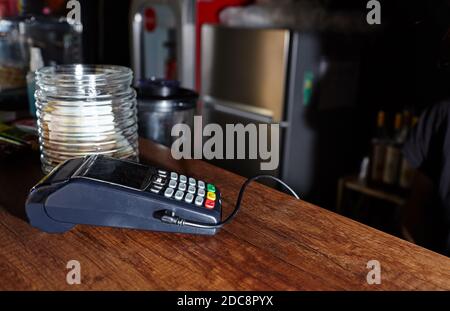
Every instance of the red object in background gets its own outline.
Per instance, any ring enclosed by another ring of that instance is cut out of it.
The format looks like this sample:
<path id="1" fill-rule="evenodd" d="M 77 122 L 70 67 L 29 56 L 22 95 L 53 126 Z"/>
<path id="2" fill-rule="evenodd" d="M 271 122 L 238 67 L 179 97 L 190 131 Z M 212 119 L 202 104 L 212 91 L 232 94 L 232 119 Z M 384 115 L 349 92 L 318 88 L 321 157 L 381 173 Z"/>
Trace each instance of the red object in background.
<path id="1" fill-rule="evenodd" d="M 56 14 L 62 16 L 67 14 L 66 11 L 66 0 L 46 0 L 45 3 L 45 5 L 48 9 L 47 14 L 44 11 L 43 13 L 47 15 L 49 14 Z"/>
<path id="2" fill-rule="evenodd" d="M 145 11 L 144 15 L 145 17 L 145 27 L 146 31 L 151 32 L 156 28 L 156 24 L 157 22 L 156 18 L 156 14 L 153 8 L 147 8 Z"/>
<path id="3" fill-rule="evenodd" d="M 42 11 L 42 14 L 45 15 L 50 15 L 52 13 L 52 9 L 51 11 L 50 7 L 44 7 Z"/>
<path id="4" fill-rule="evenodd" d="M 198 92 L 200 92 L 201 84 L 201 28 L 203 24 L 217 24 L 220 22 L 219 18 L 219 14 L 224 8 L 232 6 L 241 6 L 249 4 L 254 1 L 250 0 L 197 0 L 197 9 L 196 32 L 196 88 Z"/>
<path id="5" fill-rule="evenodd" d="M 7 17 L 16 16 L 18 13 L 18 7 L 17 0 L 0 0 L 0 18 L 3 17 Z"/>

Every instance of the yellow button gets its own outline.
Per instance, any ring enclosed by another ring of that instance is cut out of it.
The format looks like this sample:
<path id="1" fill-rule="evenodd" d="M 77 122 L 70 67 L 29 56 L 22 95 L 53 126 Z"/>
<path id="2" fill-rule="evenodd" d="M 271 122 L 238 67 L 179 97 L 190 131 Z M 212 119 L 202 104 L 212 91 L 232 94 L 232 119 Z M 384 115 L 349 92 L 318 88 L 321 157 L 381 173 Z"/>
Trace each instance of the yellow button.
<path id="1" fill-rule="evenodd" d="M 207 192 L 207 199 L 214 201 L 216 200 L 216 194 L 212 192 Z"/>

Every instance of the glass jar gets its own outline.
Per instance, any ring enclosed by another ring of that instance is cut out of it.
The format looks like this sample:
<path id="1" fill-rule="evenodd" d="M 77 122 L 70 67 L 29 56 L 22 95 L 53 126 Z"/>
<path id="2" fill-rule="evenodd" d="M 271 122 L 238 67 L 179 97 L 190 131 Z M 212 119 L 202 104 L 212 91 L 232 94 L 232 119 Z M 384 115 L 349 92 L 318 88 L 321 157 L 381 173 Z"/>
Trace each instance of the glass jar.
<path id="1" fill-rule="evenodd" d="M 70 158 L 79 157 L 92 154 L 102 154 L 118 158 L 138 160 L 138 142 L 136 92 L 131 86 L 133 73 L 131 69 L 119 66 L 97 65 L 62 65 L 41 68 L 36 73 L 36 101 L 41 159 L 43 171 L 47 173 L 58 164 Z"/>
<path id="2" fill-rule="evenodd" d="M 29 61 L 28 50 L 23 32 L 23 26 L 25 22 L 25 18 L 19 17 L 21 18 L 0 18 L 0 92 L 7 90 L 22 88 L 26 87 L 26 82 L 25 78 Z"/>

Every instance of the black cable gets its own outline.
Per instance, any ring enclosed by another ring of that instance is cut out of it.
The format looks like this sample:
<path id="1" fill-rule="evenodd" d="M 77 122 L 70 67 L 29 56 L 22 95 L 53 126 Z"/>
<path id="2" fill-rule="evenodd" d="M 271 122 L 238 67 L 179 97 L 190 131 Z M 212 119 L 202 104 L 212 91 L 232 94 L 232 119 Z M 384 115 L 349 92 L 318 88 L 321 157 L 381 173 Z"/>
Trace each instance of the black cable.
<path id="1" fill-rule="evenodd" d="M 241 207 L 241 202 L 243 198 L 244 192 L 246 188 L 250 183 L 259 179 L 270 179 L 274 180 L 284 186 L 296 199 L 300 199 L 296 192 L 283 181 L 276 177 L 269 175 L 260 175 L 247 179 L 241 188 L 238 197 L 235 207 L 232 213 L 224 220 L 218 223 L 214 224 L 203 223 L 191 221 L 184 219 L 172 214 L 168 213 L 161 216 L 160 219 L 162 222 L 184 226 L 189 226 L 199 228 L 207 229 L 220 228 L 232 220 L 236 215 Z"/>

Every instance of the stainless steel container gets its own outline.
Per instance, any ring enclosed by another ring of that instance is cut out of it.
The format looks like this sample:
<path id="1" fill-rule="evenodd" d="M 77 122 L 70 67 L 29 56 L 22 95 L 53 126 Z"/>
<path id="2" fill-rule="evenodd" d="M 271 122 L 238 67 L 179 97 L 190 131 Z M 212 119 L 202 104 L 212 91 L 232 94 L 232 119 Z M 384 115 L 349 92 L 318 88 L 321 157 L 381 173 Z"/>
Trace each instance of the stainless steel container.
<path id="1" fill-rule="evenodd" d="M 186 124 L 193 128 L 193 122 L 197 104 L 198 94 L 193 91 L 179 87 L 178 81 L 158 80 L 148 80 L 140 82 L 138 90 L 138 107 L 139 135 L 170 147 L 175 138 L 171 136 L 171 131 L 173 126 L 181 123 Z"/>

